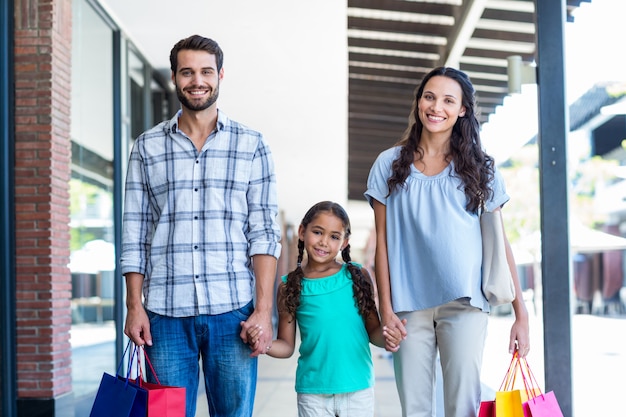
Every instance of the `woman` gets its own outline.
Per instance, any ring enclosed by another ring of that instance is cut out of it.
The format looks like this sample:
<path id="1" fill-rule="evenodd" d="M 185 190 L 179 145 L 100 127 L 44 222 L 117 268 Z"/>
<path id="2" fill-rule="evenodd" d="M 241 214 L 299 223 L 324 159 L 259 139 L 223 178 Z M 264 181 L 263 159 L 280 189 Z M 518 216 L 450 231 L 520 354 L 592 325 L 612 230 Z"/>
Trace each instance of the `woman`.
<path id="1" fill-rule="evenodd" d="M 445 416 L 450 417 L 476 417 L 481 397 L 480 373 L 488 319 L 489 305 L 481 291 L 482 246 L 479 217 L 483 205 L 487 211 L 498 210 L 509 200 L 502 178 L 494 165 L 494 160 L 482 150 L 475 110 L 474 88 L 466 74 L 455 69 L 440 66 L 426 75 L 416 92 L 407 130 L 399 143 L 379 155 L 371 170 L 365 195 L 374 209 L 377 238 L 375 262 L 382 325 L 390 329 L 398 328 L 406 338 L 394 356 L 396 382 L 404 416 L 433 416 L 436 358 L 439 353 L 443 377 Z M 507 258 L 514 280 L 517 295 L 513 303 L 515 318 L 510 335 L 509 350 L 518 349 L 521 357 L 527 355 L 529 348 L 528 313 L 524 304 L 511 250 L 507 240 Z"/>

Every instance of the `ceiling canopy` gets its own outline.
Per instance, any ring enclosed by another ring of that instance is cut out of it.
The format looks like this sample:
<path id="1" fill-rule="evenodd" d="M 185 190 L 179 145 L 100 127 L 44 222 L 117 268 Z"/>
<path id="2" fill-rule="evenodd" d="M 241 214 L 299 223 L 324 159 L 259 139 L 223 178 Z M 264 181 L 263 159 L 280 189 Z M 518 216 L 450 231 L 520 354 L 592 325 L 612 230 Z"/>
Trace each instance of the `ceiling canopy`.
<path id="1" fill-rule="evenodd" d="M 525 62 L 533 62 L 535 51 L 535 0 L 348 0 L 349 106 L 349 199 L 362 199 L 368 172 L 377 154 L 397 141 L 406 127 L 414 90 L 424 75 L 437 66 L 451 66 L 461 69 L 470 76 L 477 93 L 479 122 L 484 123 L 503 101 L 508 92 L 507 57 L 518 55 Z M 572 13 L 584 0 L 567 0 L 567 20 L 573 20 Z"/>

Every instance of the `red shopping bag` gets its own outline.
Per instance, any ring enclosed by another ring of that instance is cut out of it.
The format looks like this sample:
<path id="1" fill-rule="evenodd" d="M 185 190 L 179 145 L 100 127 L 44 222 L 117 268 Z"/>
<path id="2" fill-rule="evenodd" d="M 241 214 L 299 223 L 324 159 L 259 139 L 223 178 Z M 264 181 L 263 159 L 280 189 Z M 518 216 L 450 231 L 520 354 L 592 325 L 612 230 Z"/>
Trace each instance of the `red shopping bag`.
<path id="1" fill-rule="evenodd" d="M 522 377 L 524 378 L 524 383 L 529 396 L 528 400 L 523 405 L 525 417 L 563 417 L 563 415 L 553 390 L 543 394 L 536 379 L 530 368 L 526 359 L 522 358 L 520 361 Z"/>
<path id="2" fill-rule="evenodd" d="M 185 417 L 186 409 L 186 387 L 176 387 L 150 383 L 141 380 L 140 386 L 148 391 L 148 410 L 147 417 Z"/>
<path id="3" fill-rule="evenodd" d="M 137 364 L 139 375 L 136 380 L 136 384 L 147 391 L 148 396 L 147 417 L 185 417 L 186 413 L 186 388 L 164 385 L 161 384 L 145 350 L 142 348 L 146 362 L 157 383 L 149 383 L 143 380 L 143 376 L 141 372 L 140 354 L 137 357 Z"/>
<path id="4" fill-rule="evenodd" d="M 482 401 L 480 405 L 478 416 L 479 417 L 495 417 L 495 402 L 494 400 L 491 400 L 487 401 Z"/>

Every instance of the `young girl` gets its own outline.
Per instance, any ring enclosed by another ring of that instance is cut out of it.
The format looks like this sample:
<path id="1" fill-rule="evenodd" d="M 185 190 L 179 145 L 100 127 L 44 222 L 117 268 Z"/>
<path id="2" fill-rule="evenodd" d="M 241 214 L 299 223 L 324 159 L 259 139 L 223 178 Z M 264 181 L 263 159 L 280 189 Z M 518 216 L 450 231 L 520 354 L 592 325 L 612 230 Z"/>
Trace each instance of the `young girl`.
<path id="1" fill-rule="evenodd" d="M 372 417 L 374 408 L 374 386 L 373 366 L 369 342 L 395 352 L 400 342 L 400 332 L 389 333 L 381 328 L 373 293 L 373 286 L 367 270 L 351 261 L 349 239 L 351 231 L 349 219 L 344 209 L 337 203 L 325 201 L 313 206 L 305 215 L 298 229 L 298 255 L 297 268 L 282 279 L 278 292 L 277 304 L 279 312 L 278 335 L 266 354 L 278 358 L 288 358 L 293 354 L 296 342 L 296 322 L 299 328 L 301 340 L 295 386 L 297 397 L 299 417 L 328 416 Z M 258 325 L 247 332 L 254 345 L 262 330 Z M 339 262 L 335 259 L 341 251 L 344 263 Z"/>

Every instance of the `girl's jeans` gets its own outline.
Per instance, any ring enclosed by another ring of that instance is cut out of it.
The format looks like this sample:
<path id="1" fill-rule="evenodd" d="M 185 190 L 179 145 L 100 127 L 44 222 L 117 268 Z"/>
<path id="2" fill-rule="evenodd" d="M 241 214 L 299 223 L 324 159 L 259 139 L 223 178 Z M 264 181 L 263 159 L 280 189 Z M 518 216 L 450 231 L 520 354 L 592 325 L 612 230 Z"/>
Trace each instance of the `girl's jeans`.
<path id="1" fill-rule="evenodd" d="M 212 417 L 248 417 L 252 415 L 257 376 L 257 358 L 250 358 L 251 351 L 248 345 L 243 343 L 239 335 L 241 330 L 240 322 L 247 320 L 254 310 L 252 302 L 240 309 L 217 315 L 204 315 L 180 318 L 162 316 L 148 311 L 153 342 L 153 347 L 146 346 L 146 351 L 161 384 L 165 385 L 186 387 L 186 417 L 195 417 L 199 380 L 199 359 L 201 359 L 209 411 Z M 156 382 L 150 372 L 146 372 L 149 382 Z"/>

